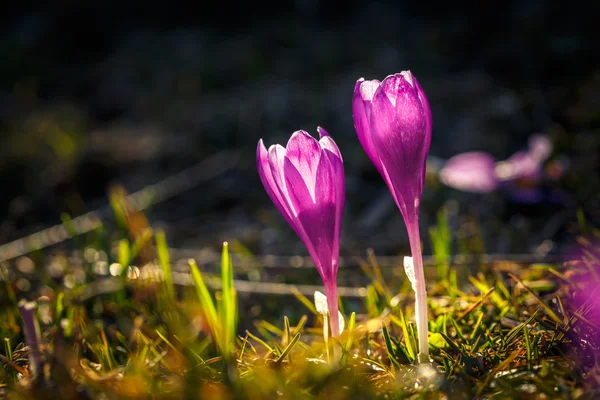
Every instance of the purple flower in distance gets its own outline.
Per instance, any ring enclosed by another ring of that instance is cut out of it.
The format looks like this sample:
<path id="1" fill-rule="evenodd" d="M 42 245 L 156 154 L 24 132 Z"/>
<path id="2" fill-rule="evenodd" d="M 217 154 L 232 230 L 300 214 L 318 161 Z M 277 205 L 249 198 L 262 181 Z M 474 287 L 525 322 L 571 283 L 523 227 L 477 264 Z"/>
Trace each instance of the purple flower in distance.
<path id="1" fill-rule="evenodd" d="M 362 78 L 356 82 L 352 104 L 355 128 L 359 139 L 366 153 L 382 176 L 403 216 L 407 228 L 414 265 L 417 327 L 419 343 L 419 361 L 428 361 L 428 337 L 426 293 L 424 278 L 418 220 L 419 207 L 425 178 L 427 156 L 430 148 L 432 128 L 432 117 L 430 107 L 426 96 L 417 80 L 409 70 L 387 76 L 381 83 L 377 80 L 366 81 Z"/>
<path id="2" fill-rule="evenodd" d="M 544 163 L 552 153 L 553 146 L 548 136 L 541 134 L 534 134 L 529 140 L 528 149 L 518 151 L 504 161 L 496 162 L 491 154 L 484 152 L 469 152 L 459 154 L 448 159 L 439 171 L 440 181 L 446 185 L 459 190 L 476 193 L 488 193 L 499 189 L 516 202 L 528 204 L 533 204 L 545 201 L 556 202 L 563 202 L 567 200 L 561 193 L 549 193 L 541 186 L 547 181 L 557 179 L 544 174 Z"/>
<path id="3" fill-rule="evenodd" d="M 323 281 L 331 315 L 337 317 L 338 311 L 336 278 L 339 262 L 339 255 L 341 227 L 344 205 L 345 187 L 343 161 L 339 150 L 335 142 L 323 128 L 319 127 L 320 141 L 314 138 L 306 132 L 301 130 L 293 133 L 286 146 L 272 145 L 267 150 L 261 138 L 257 148 L 257 161 L 260 178 L 270 198 L 286 220 L 305 245 Z M 333 337 L 339 335 L 339 323 L 338 318 L 333 317 L 329 319 Z"/>
<path id="4" fill-rule="evenodd" d="M 496 175 L 498 180 L 505 181 L 510 181 L 518 179 L 526 179 L 539 180 L 542 176 L 542 161 L 536 158 L 532 153 L 525 151 L 518 151 L 511 156 L 506 160 L 498 163 L 496 167 Z"/>
<path id="5" fill-rule="evenodd" d="M 441 182 L 448 186 L 461 190 L 476 193 L 488 193 L 497 189 L 499 183 L 495 173 L 496 165 L 496 161 L 489 153 L 481 152 L 470 152 L 459 154 L 448 159 L 440 171 L 439 176 Z"/>

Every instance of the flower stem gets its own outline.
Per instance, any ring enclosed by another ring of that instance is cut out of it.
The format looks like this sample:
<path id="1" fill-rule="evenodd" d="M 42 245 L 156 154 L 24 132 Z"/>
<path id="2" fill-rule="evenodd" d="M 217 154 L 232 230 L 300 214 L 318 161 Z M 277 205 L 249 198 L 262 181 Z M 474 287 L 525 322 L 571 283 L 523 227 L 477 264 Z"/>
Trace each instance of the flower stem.
<path id="1" fill-rule="evenodd" d="M 418 211 L 407 221 L 407 227 L 411 251 L 413 259 L 416 285 L 415 286 L 415 311 L 418 339 L 419 352 L 418 359 L 419 363 L 429 362 L 428 331 L 428 317 L 426 288 L 423 265 L 418 217 Z"/>
<path id="2" fill-rule="evenodd" d="M 327 299 L 329 314 L 330 315 L 329 319 L 332 337 L 339 337 L 340 334 L 339 329 L 338 303 L 337 292 L 337 283 L 335 281 L 328 283 L 325 287 L 325 292 Z"/>

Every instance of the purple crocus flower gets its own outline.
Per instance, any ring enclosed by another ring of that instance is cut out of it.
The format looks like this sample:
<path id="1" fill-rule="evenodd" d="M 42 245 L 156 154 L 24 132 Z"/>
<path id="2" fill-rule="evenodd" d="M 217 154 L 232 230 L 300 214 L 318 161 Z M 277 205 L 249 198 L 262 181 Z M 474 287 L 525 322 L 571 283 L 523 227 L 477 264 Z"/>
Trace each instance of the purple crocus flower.
<path id="1" fill-rule="evenodd" d="M 260 178 L 270 198 L 286 220 L 305 245 L 323 281 L 328 302 L 329 311 L 333 317 L 329 319 L 333 337 L 339 335 L 338 305 L 336 280 L 339 261 L 341 227 L 344 205 L 345 187 L 343 161 L 339 150 L 335 142 L 323 128 L 319 127 L 320 141 L 314 138 L 306 132 L 301 130 L 293 133 L 286 146 L 273 145 L 267 150 L 261 138 L 258 144 L 257 153 L 257 161 Z"/>
<path id="2" fill-rule="evenodd" d="M 360 141 L 367 154 L 384 179 L 404 219 L 407 228 L 414 265 L 416 301 L 416 314 L 420 357 L 420 361 L 428 361 L 428 336 L 426 296 L 418 219 L 419 207 L 425 177 L 426 161 L 431 141 L 432 117 L 428 101 L 424 92 L 416 79 L 410 71 L 405 71 L 386 77 L 381 83 L 377 80 L 366 81 L 362 78 L 357 81 L 354 91 L 353 106 L 354 124 Z"/>
<path id="3" fill-rule="evenodd" d="M 544 201 L 559 202 L 566 201 L 561 193 L 549 193 L 541 186 L 545 181 L 556 179 L 545 175 L 544 170 L 544 163 L 551 154 L 554 147 L 547 135 L 535 134 L 529 140 L 529 149 L 518 151 L 504 161 L 496 162 L 491 154 L 483 152 L 469 152 L 456 155 L 447 160 L 439 172 L 440 181 L 446 185 L 459 190 L 476 193 L 488 193 L 498 189 L 518 203 L 533 204 Z"/>

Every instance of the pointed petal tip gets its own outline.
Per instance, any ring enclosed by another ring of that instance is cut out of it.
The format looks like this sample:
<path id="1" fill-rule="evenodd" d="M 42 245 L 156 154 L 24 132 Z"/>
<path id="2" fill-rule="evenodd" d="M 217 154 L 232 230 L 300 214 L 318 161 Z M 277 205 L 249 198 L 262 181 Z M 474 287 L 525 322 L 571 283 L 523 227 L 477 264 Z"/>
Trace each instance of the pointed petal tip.
<path id="1" fill-rule="evenodd" d="M 354 91 L 354 99 L 357 100 L 359 99 L 363 101 L 371 101 L 377 88 L 380 86 L 381 82 L 377 80 L 370 80 L 366 81 L 362 77 L 361 80 L 357 81 Z"/>
<path id="2" fill-rule="evenodd" d="M 407 71 L 401 71 L 400 74 L 410 85 L 414 87 L 414 76 L 410 70 L 405 70 Z"/>
<path id="3" fill-rule="evenodd" d="M 320 136 L 320 138 L 326 137 L 330 137 L 329 133 L 322 127 L 321 126 L 317 126 L 317 130 Z"/>
<path id="4" fill-rule="evenodd" d="M 257 145 L 257 160 L 266 159 L 268 152 L 268 151 L 265 145 L 264 144 L 262 137 L 258 142 Z"/>

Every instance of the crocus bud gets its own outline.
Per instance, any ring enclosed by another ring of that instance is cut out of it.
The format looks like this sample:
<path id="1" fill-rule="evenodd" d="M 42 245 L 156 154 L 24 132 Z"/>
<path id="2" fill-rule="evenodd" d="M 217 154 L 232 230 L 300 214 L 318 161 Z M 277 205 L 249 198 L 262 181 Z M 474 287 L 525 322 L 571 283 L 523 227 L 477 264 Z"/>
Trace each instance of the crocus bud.
<path id="1" fill-rule="evenodd" d="M 381 84 L 378 80 L 366 81 L 362 78 L 357 81 L 354 92 L 353 105 L 354 122 L 358 137 L 366 153 L 382 175 L 405 219 L 418 212 L 419 204 L 424 182 L 426 159 L 430 148 L 432 120 L 429 104 L 424 92 L 410 70 L 386 77 Z"/>
<path id="2" fill-rule="evenodd" d="M 314 138 L 305 131 L 294 132 L 286 146 L 273 145 L 267 150 L 262 141 L 258 142 L 257 161 L 260 178 L 269 196 L 283 216 L 305 245 L 323 281 L 331 315 L 337 315 L 338 311 L 336 278 L 339 262 L 339 254 L 341 227 L 344 205 L 345 187 L 343 162 L 339 149 L 334 141 L 323 128 L 319 127 L 320 141 Z M 330 318 L 332 337 L 340 334 L 338 318 Z"/>
<path id="3" fill-rule="evenodd" d="M 361 78 L 356 82 L 353 99 L 353 111 L 355 127 L 360 141 L 367 154 L 384 179 L 395 201 L 403 216 L 407 228 L 414 264 L 416 288 L 416 314 L 419 343 L 420 360 L 427 359 L 428 351 L 427 311 L 426 296 L 418 219 L 419 206 L 425 177 L 426 161 L 430 146 L 432 129 L 432 117 L 428 101 L 424 92 L 416 79 L 409 70 L 386 77 L 382 82 L 376 80 L 366 81 Z"/>

